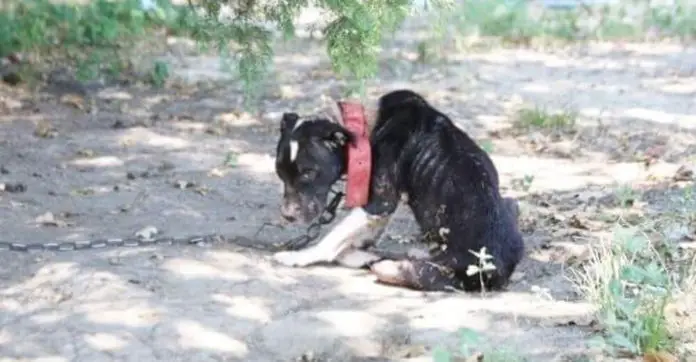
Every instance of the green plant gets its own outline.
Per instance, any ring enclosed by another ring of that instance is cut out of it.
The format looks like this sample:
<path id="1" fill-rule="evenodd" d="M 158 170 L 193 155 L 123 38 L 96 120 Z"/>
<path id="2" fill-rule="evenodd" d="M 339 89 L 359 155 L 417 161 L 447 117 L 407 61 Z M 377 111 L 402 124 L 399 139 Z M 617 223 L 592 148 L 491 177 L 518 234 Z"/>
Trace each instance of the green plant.
<path id="1" fill-rule="evenodd" d="M 485 291 L 484 275 L 496 269 L 495 265 L 489 261 L 493 260 L 493 256 L 487 253 L 485 245 L 478 252 L 470 250 L 468 251 L 475 256 L 478 260 L 477 264 L 468 265 L 466 272 L 467 276 L 478 274 L 481 288 L 481 293 L 485 295 L 486 289 Z"/>
<path id="2" fill-rule="evenodd" d="M 573 129 L 576 121 L 576 115 L 574 112 L 564 111 L 557 113 L 551 113 L 542 108 L 535 107 L 530 109 L 526 108 L 519 111 L 515 122 L 518 127 L 525 128 L 538 128 L 558 130 L 560 131 Z"/>
<path id="3" fill-rule="evenodd" d="M 605 332 L 592 341 L 611 353 L 624 353 L 639 354 L 672 349 L 673 345 L 667 326 L 665 309 L 672 296 L 674 283 L 661 256 L 654 247 L 654 243 L 636 227 L 617 227 L 610 242 L 604 241 L 591 248 L 590 259 L 581 269 L 571 271 L 571 278 L 582 294 L 591 302 L 598 306 L 597 316 Z"/>
<path id="4" fill-rule="evenodd" d="M 480 147 L 487 153 L 491 154 L 494 150 L 494 146 L 493 142 L 490 139 L 480 140 L 479 143 Z"/>
<path id="5" fill-rule="evenodd" d="M 162 28 L 174 33 L 186 32 L 191 35 L 202 23 L 202 19 L 186 7 L 172 5 L 167 1 L 160 1 L 157 10 L 145 10 L 141 8 L 140 0 L 127 0 L 119 1 L 97 0 L 81 4 L 44 0 L 14 1 L 0 11 L 0 57 L 15 53 L 28 53 L 41 64 L 49 65 L 56 63 L 75 67 L 77 79 L 87 80 L 105 76 L 117 77 L 126 67 L 130 57 L 136 50 L 134 44 L 145 40 L 151 32 Z M 162 65 L 155 64 L 155 68 L 162 69 Z"/>
<path id="6" fill-rule="evenodd" d="M 490 345 L 484 341 L 481 335 L 474 330 L 467 328 L 462 328 L 459 330 L 460 342 L 460 347 L 458 352 L 452 352 L 441 346 L 436 347 L 433 352 L 433 362 L 449 362 L 463 358 L 467 358 L 477 354 L 483 355 L 483 360 L 493 362 L 525 362 L 527 359 L 520 356 L 510 349 L 505 347 Z"/>
<path id="7" fill-rule="evenodd" d="M 150 80 L 152 84 L 159 87 L 163 86 L 166 81 L 170 76 L 169 69 L 167 63 L 160 61 L 156 61 L 150 75 Z"/>
<path id="8" fill-rule="evenodd" d="M 468 37 L 472 36 L 502 39 L 504 42 L 532 44 L 532 40 L 551 41 L 570 41 L 592 39 L 602 40 L 623 39 L 643 39 L 648 36 L 656 34 L 664 37 L 693 38 L 696 34 L 696 4 L 688 0 L 676 0 L 670 3 L 658 4 L 652 2 L 627 0 L 600 6 L 587 5 L 564 9 L 551 9 L 525 1 L 491 0 L 473 0 L 459 3 L 443 15 L 438 14 L 438 18 L 445 18 L 434 22 L 452 24 L 458 36 Z M 447 38 L 452 38 L 448 33 Z"/>
<path id="9" fill-rule="evenodd" d="M 637 200 L 639 195 L 637 193 L 634 189 L 627 185 L 623 185 L 619 187 L 616 193 L 616 197 L 618 198 L 619 204 L 621 207 L 626 208 L 631 207 Z"/>
<path id="10" fill-rule="evenodd" d="M 515 178 L 511 180 L 511 186 L 516 189 L 520 189 L 526 192 L 530 190 L 532 185 L 535 178 L 534 175 L 526 174 L 521 178 Z"/>

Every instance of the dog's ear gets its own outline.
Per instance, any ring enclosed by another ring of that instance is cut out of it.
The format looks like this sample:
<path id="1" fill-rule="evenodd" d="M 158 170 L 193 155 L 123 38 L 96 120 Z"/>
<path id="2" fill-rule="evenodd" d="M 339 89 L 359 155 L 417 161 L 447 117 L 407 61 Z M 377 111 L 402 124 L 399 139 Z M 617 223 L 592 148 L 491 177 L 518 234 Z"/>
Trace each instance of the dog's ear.
<path id="1" fill-rule="evenodd" d="M 289 130 L 293 129 L 296 123 L 299 119 L 299 115 L 297 113 L 291 112 L 285 112 L 287 113 L 283 113 L 280 127 L 281 133 L 284 133 Z"/>

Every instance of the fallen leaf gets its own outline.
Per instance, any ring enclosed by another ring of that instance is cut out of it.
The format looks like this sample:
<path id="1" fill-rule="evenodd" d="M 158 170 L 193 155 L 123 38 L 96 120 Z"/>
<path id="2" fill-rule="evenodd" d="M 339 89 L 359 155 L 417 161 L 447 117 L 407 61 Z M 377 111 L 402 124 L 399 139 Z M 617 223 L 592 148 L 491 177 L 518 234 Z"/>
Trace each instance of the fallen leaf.
<path id="1" fill-rule="evenodd" d="M 172 162 L 167 161 L 163 161 L 160 165 L 157 166 L 157 170 L 161 172 L 172 170 L 176 167 L 175 166 Z"/>
<path id="2" fill-rule="evenodd" d="M 93 189 L 89 188 L 81 188 L 83 189 L 79 189 L 73 190 L 72 189 L 71 194 L 77 196 L 87 196 L 92 195 L 95 193 Z"/>
<path id="3" fill-rule="evenodd" d="M 190 188 L 196 186 L 193 182 L 181 180 L 179 180 L 175 182 L 175 187 L 179 188 L 180 189 L 185 189 Z"/>
<path id="4" fill-rule="evenodd" d="M 95 156 L 96 154 L 97 153 L 93 150 L 89 149 L 82 149 L 77 151 L 77 155 L 81 157 L 86 157 L 90 158 Z"/>
<path id="5" fill-rule="evenodd" d="M 396 358 L 410 358 L 419 357 L 427 354 L 428 352 L 427 348 L 423 345 L 407 345 L 402 347 L 395 351 L 393 357 Z"/>
<path id="6" fill-rule="evenodd" d="M 679 168 L 675 173 L 673 177 L 674 181 L 689 181 L 693 179 L 694 175 L 694 170 L 684 165 L 683 165 L 679 167 Z"/>
<path id="7" fill-rule="evenodd" d="M 69 93 L 62 96 L 60 100 L 62 104 L 63 103 L 72 106 L 78 109 L 83 110 L 85 109 L 84 102 L 84 98 L 76 94 Z"/>
<path id="8" fill-rule="evenodd" d="M 153 226 L 147 226 L 135 233 L 135 236 L 143 240 L 152 240 L 159 232 L 157 228 Z"/>
<path id="9" fill-rule="evenodd" d="M 226 156 L 224 163 L 225 166 L 230 167 L 236 167 L 238 164 L 238 156 L 237 154 L 233 152 L 229 152 Z"/>
<path id="10" fill-rule="evenodd" d="M 64 221 L 56 219 L 52 212 L 47 212 L 35 218 L 35 222 L 44 226 L 64 227 L 68 224 Z"/>
<path id="11" fill-rule="evenodd" d="M 19 183 L 0 183 L 0 192 L 17 193 L 25 192 L 27 188 L 25 184 Z"/>
<path id="12" fill-rule="evenodd" d="M 41 138 L 51 138 L 55 137 L 57 133 L 56 131 L 50 123 L 50 122 L 43 120 L 42 120 L 38 122 L 34 131 L 34 135 Z"/>
<path id="13" fill-rule="evenodd" d="M 8 98 L 0 98 L 0 105 L 2 105 L 1 109 L 2 108 L 9 110 L 20 109 L 22 106 L 22 102 L 20 101 Z"/>
<path id="14" fill-rule="evenodd" d="M 661 351 L 657 351 L 653 352 L 649 352 L 645 354 L 644 353 L 643 360 L 645 362 L 677 362 L 678 360 L 676 357 L 671 354 L 667 352 Z"/>
<path id="15" fill-rule="evenodd" d="M 478 352 L 468 357 L 463 361 L 466 362 L 483 362 L 484 360 L 484 355 L 482 352 Z"/>
<path id="16" fill-rule="evenodd" d="M 214 177 L 224 177 L 226 173 L 226 172 L 217 167 L 212 169 L 211 169 L 208 174 L 209 176 Z"/>
<path id="17" fill-rule="evenodd" d="M 197 187 L 193 190 L 199 194 L 203 196 L 205 196 L 210 190 L 209 188 L 204 186 L 199 186 L 201 187 Z"/>

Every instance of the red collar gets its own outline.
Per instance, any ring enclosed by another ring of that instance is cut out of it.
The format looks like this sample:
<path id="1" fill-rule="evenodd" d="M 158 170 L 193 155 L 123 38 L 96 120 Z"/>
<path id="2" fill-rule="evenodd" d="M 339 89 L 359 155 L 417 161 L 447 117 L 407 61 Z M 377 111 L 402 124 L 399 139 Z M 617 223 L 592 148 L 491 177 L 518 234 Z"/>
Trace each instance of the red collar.
<path id="1" fill-rule="evenodd" d="M 367 204 L 370 188 L 371 164 L 371 147 L 369 139 L 369 130 L 363 106 L 357 103 L 342 102 L 338 102 L 344 126 L 355 135 L 354 142 L 348 144 L 347 149 L 347 173 L 345 205 L 350 208 L 363 206 Z"/>

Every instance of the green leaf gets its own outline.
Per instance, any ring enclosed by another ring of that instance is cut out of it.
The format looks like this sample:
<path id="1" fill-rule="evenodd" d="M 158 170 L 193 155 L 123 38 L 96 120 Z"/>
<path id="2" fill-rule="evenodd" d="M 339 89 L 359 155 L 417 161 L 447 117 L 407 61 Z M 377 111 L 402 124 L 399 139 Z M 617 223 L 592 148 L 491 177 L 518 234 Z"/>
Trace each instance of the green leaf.
<path id="1" fill-rule="evenodd" d="M 451 360 L 451 356 L 450 352 L 449 352 L 442 347 L 439 346 L 434 349 L 433 354 L 433 361 L 436 362 L 450 362 Z"/>
<path id="2" fill-rule="evenodd" d="M 481 338 L 480 334 L 476 331 L 472 329 L 464 327 L 459 329 L 459 334 L 463 344 L 475 344 L 479 342 Z"/>
<path id="3" fill-rule="evenodd" d="M 630 282 L 630 283 L 639 284 L 643 282 L 645 275 L 645 273 L 643 269 L 636 265 L 626 265 L 621 268 L 620 272 L 622 280 Z"/>
<path id="4" fill-rule="evenodd" d="M 466 274 L 467 276 L 471 276 L 476 274 L 480 272 L 480 268 L 476 265 L 471 264 L 473 265 L 468 265 L 466 272 Z"/>
<path id="5" fill-rule="evenodd" d="M 609 343 L 615 346 L 626 350 L 632 353 L 638 353 L 639 351 L 638 345 L 627 337 L 623 335 L 619 334 L 612 334 L 606 339 Z"/>

